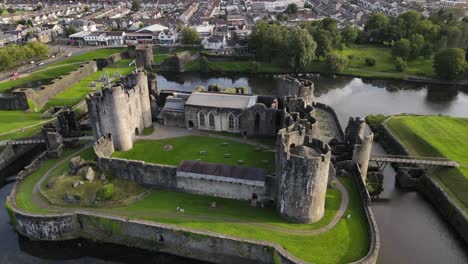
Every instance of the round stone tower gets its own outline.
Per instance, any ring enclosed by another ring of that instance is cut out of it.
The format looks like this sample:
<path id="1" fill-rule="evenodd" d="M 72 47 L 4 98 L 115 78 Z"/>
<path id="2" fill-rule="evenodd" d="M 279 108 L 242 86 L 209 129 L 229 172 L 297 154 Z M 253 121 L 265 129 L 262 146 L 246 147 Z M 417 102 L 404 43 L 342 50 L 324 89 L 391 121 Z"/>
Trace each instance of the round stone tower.
<path id="1" fill-rule="evenodd" d="M 280 215 L 289 221 L 299 223 L 311 223 L 316 222 L 323 217 L 325 208 L 325 201 L 330 164 L 331 152 L 330 147 L 323 142 L 317 139 L 313 139 L 305 133 L 305 128 L 300 126 L 291 127 L 280 130 L 278 137 L 278 147 L 276 155 L 277 161 L 278 192 L 277 199 L 277 209 Z"/>
<path id="2" fill-rule="evenodd" d="M 151 106 L 149 93 L 148 80 L 146 72 L 142 71 L 139 71 L 136 73 L 137 77 L 137 83 L 140 87 L 140 100 L 143 123 L 143 124 L 145 128 L 152 126 L 152 121 Z"/>
<path id="3" fill-rule="evenodd" d="M 111 124 L 112 127 L 111 132 L 114 144 L 115 149 L 120 151 L 124 151 L 132 149 L 133 145 L 132 134 L 129 125 L 128 108 L 126 98 L 126 92 L 122 86 L 114 86 L 112 87 L 103 89 L 103 96 L 106 103 L 108 104 L 112 123 Z M 108 116 L 105 112 L 102 116 Z"/>
<path id="4" fill-rule="evenodd" d="M 147 70 L 152 70 L 153 58 L 153 53 L 152 46 L 150 45 L 140 45 L 136 47 L 135 55 L 136 59 L 136 66 L 138 67 L 142 67 Z"/>

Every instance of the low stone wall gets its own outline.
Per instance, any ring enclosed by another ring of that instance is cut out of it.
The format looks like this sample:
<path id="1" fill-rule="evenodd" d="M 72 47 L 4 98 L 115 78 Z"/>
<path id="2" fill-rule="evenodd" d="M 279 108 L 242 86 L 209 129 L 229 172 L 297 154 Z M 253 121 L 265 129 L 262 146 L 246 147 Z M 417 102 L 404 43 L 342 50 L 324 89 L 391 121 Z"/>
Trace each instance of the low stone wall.
<path id="1" fill-rule="evenodd" d="M 12 94 L 7 94 L 9 95 L 0 96 L 0 110 L 26 110 L 29 108 L 28 104 L 27 99 L 23 98 L 23 96 Z"/>
<path id="2" fill-rule="evenodd" d="M 42 153 L 27 166 L 25 166 L 23 170 L 22 170 L 17 174 L 16 178 L 21 181 L 23 178 L 29 175 L 35 171 L 36 171 L 41 167 L 43 163 L 47 158 L 47 151 L 45 151 Z"/>
<path id="3" fill-rule="evenodd" d="M 1 171 L 6 168 L 17 160 L 26 155 L 32 150 L 38 146 L 36 145 L 7 145 L 0 154 L 0 171 Z"/>
<path id="4" fill-rule="evenodd" d="M 96 61 L 96 62 L 98 70 L 101 70 L 110 65 L 123 59 L 128 57 L 128 53 L 127 52 L 123 52 L 121 53 L 116 53 L 112 55 L 107 58 L 97 58 L 93 60 Z"/>
<path id="5" fill-rule="evenodd" d="M 69 73 L 68 74 L 52 80 L 50 84 L 42 86 L 37 89 L 26 88 L 22 88 L 16 89 L 13 93 L 16 101 L 19 98 L 26 101 L 20 104 L 21 105 L 27 104 L 30 107 L 34 106 L 39 109 L 43 107 L 48 101 L 59 93 L 68 88 L 74 84 L 82 79 L 87 77 L 93 73 L 97 71 L 97 67 L 96 62 L 92 61 L 82 65 L 77 69 Z"/>
<path id="6" fill-rule="evenodd" d="M 415 187 L 415 189 L 424 195 L 428 201 L 430 201 L 447 222 L 454 228 L 464 241 L 464 242 L 468 244 L 468 215 L 448 193 L 443 188 L 437 181 L 426 175 L 424 175 L 419 178 L 413 178 L 407 173 L 398 173 L 401 171 L 398 165 L 394 166 L 397 171 L 397 180 L 402 187 Z M 397 137 L 393 135 L 389 129 L 383 124 L 381 126 L 382 134 L 381 139 L 379 142 L 389 154 L 406 155 L 410 155 L 409 151 L 404 146 Z"/>

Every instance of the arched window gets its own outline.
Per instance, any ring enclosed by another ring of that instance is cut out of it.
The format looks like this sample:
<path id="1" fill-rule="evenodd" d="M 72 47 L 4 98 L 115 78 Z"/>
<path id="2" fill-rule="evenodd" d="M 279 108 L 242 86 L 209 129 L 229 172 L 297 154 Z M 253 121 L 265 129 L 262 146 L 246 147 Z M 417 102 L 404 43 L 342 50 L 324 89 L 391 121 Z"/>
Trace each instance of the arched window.
<path id="1" fill-rule="evenodd" d="M 234 130 L 235 126 L 234 120 L 234 116 L 231 114 L 229 114 L 228 119 L 228 128 L 232 130 Z"/>
<path id="2" fill-rule="evenodd" d="M 203 112 L 200 112 L 199 115 L 199 122 L 200 126 L 204 127 L 205 125 L 205 116 Z"/>
<path id="3" fill-rule="evenodd" d="M 209 126 L 212 128 L 216 127 L 215 126 L 214 115 L 213 113 L 209 113 Z"/>

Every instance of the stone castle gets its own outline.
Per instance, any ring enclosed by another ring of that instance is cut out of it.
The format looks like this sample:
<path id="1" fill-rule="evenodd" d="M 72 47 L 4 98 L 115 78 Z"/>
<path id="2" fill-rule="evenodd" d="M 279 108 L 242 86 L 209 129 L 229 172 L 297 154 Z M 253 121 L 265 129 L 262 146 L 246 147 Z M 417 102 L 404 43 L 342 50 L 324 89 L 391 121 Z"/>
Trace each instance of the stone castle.
<path id="1" fill-rule="evenodd" d="M 176 92 L 167 97 L 159 112 L 157 119 L 169 126 L 184 126 L 189 129 L 196 129 L 233 132 L 248 136 L 276 136 L 276 175 L 267 175 L 266 170 L 195 161 L 184 161 L 178 166 L 161 165 L 109 157 L 114 150 L 130 150 L 136 137 L 144 128 L 152 125 L 150 92 L 146 71 L 137 71 L 123 78 L 119 84 L 88 96 L 87 101 L 92 127 L 97 141 L 94 148 L 98 158 L 98 164 L 102 169 L 112 171 L 116 177 L 132 180 L 158 188 L 235 199 L 249 200 L 254 203 L 274 205 L 281 216 L 289 221 L 299 223 L 311 223 L 320 220 L 324 214 L 326 193 L 328 185 L 335 176 L 332 151 L 328 144 L 318 139 L 320 132 L 313 102 L 313 92 L 314 86 L 311 81 L 292 78 L 288 76 L 278 76 L 277 94 L 282 97 L 196 92 L 181 95 Z M 346 139 L 355 151 L 353 155 L 357 163 L 365 163 L 370 139 L 366 138 L 361 130 L 362 120 L 356 119 L 347 131 Z"/>

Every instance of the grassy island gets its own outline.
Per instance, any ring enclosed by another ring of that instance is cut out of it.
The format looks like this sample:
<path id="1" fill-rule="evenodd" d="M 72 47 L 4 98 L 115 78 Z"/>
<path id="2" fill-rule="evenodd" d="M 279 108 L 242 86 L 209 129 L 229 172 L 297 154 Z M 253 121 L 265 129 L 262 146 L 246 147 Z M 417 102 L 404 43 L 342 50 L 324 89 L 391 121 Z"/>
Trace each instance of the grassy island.
<path id="1" fill-rule="evenodd" d="M 460 164 L 460 168 L 442 168 L 435 171 L 432 177 L 440 183 L 457 202 L 467 211 L 468 211 L 468 130 L 468 118 L 463 118 L 432 116 L 396 116 L 390 118 L 385 124 L 390 130 L 404 145 L 414 156 L 445 157 L 456 161 Z"/>
<path id="2" fill-rule="evenodd" d="M 127 206 L 114 208 L 91 208 L 75 206 L 50 206 L 39 193 L 32 191 L 44 176 L 49 177 L 42 181 L 43 187 L 49 179 L 61 176 L 67 169 L 71 157 L 78 155 L 87 160 L 92 159 L 93 151 L 89 148 L 77 153 L 77 149 L 65 151 L 64 158 L 59 160 L 51 159 L 47 160 L 39 170 L 28 176 L 20 182 L 17 190 L 16 201 L 17 207 L 28 212 L 45 214 L 51 212 L 69 212 L 77 209 L 103 213 L 133 219 L 140 219 L 209 231 L 238 237 L 277 243 L 283 247 L 295 256 L 308 262 L 321 263 L 343 263 L 352 262 L 360 259 L 366 255 L 369 249 L 369 241 L 367 233 L 367 225 L 359 194 L 351 178 L 339 178 L 347 192 L 349 203 L 343 214 L 351 214 L 351 219 L 339 218 L 337 224 L 329 226 L 337 214 L 343 202 L 342 192 L 337 189 L 328 189 L 325 204 L 325 216 L 319 221 L 312 224 L 295 224 L 287 222 L 278 215 L 275 208 L 254 208 L 250 206 L 249 202 L 184 193 L 155 190 L 141 200 Z M 244 146 L 229 142 L 229 146 L 220 146 L 226 140 L 211 138 L 213 148 L 228 148 L 241 150 Z M 186 211 L 182 214 L 176 210 L 178 206 L 183 207 Z M 212 201 L 216 201 L 216 209 L 208 208 Z M 248 151 L 257 155 L 251 145 L 247 145 Z M 194 138 L 188 137 L 184 140 L 189 140 Z M 147 153 L 146 157 L 154 156 Z M 203 147 L 210 146 L 204 143 Z"/>

